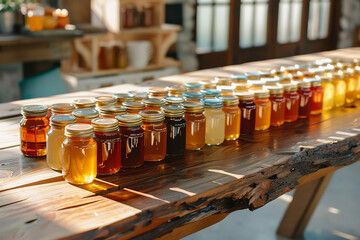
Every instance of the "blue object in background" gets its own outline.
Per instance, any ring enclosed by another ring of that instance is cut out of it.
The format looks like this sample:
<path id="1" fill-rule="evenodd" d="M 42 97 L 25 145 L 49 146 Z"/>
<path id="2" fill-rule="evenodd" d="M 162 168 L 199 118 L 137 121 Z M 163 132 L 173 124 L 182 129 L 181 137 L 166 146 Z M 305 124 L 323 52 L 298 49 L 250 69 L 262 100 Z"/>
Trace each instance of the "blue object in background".
<path id="1" fill-rule="evenodd" d="M 19 82 L 21 93 L 21 99 L 28 99 L 32 98 L 45 97 L 54 95 L 67 93 L 65 85 L 61 77 L 59 68 L 56 68 L 49 71 L 36 76 L 31 77 L 23 80 Z"/>

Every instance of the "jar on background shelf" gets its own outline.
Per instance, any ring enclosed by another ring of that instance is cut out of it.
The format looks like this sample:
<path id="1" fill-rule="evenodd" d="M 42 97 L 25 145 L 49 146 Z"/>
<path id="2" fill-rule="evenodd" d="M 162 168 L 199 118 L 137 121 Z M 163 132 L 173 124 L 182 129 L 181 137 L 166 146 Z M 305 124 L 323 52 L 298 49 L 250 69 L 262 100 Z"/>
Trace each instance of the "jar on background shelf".
<path id="1" fill-rule="evenodd" d="M 154 9 L 152 5 L 150 4 L 146 4 L 142 6 L 141 13 L 142 17 L 141 21 L 141 25 L 145 27 L 150 27 L 154 25 Z"/>
<path id="2" fill-rule="evenodd" d="M 115 68 L 115 57 L 114 44 L 111 42 L 101 42 L 99 43 L 98 64 L 98 68 L 102 70 L 112 69 Z"/>
<path id="3" fill-rule="evenodd" d="M 185 102 L 183 105 L 185 110 L 186 132 L 186 149 L 191 150 L 199 150 L 203 148 L 205 144 L 205 131 L 206 119 L 204 113 L 204 104 L 200 102 Z"/>

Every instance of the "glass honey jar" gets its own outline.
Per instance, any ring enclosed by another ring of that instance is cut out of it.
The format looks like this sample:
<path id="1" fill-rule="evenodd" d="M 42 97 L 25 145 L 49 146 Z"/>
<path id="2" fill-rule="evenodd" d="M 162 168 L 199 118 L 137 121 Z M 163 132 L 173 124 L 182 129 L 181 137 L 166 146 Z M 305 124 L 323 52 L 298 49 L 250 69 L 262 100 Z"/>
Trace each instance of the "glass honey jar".
<path id="1" fill-rule="evenodd" d="M 323 76 L 317 78 L 321 80 L 321 82 L 324 92 L 323 97 L 323 101 L 322 110 L 325 111 L 331 110 L 334 106 L 335 92 L 335 87 L 330 77 Z"/>
<path id="2" fill-rule="evenodd" d="M 154 88 L 149 88 L 148 91 L 148 98 L 154 98 L 158 99 L 163 100 L 164 97 L 168 96 L 168 90 L 166 88 L 156 87 L 152 87 Z"/>
<path id="3" fill-rule="evenodd" d="M 92 182 L 95 178 L 97 174 L 97 145 L 93 137 L 93 127 L 88 124 L 70 124 L 65 127 L 65 134 L 66 138 L 62 145 L 62 173 L 65 180 L 70 183 L 78 185 L 87 184 Z"/>
<path id="4" fill-rule="evenodd" d="M 340 107 L 345 105 L 346 97 L 346 83 L 344 80 L 344 76 L 342 71 L 338 72 L 334 72 L 328 75 L 331 77 L 331 78 L 335 88 L 335 92 L 334 103 L 335 107 Z"/>
<path id="5" fill-rule="evenodd" d="M 135 101 L 135 95 L 131 93 L 116 93 L 114 94 L 113 95 L 113 99 L 114 97 L 116 101 L 116 105 L 118 106 L 122 106 L 122 103 L 126 101 Z"/>
<path id="6" fill-rule="evenodd" d="M 95 109 L 96 105 L 96 103 L 93 99 L 89 99 L 86 98 L 82 99 L 77 99 L 73 101 L 75 102 L 73 102 L 77 110 L 78 109 Z"/>
<path id="7" fill-rule="evenodd" d="M 202 79 L 204 80 L 200 80 L 198 83 L 202 85 L 202 89 L 215 89 L 217 88 L 217 84 L 218 84 L 216 80 L 214 79 Z"/>
<path id="8" fill-rule="evenodd" d="M 285 106 L 285 114 L 284 118 L 285 122 L 292 122 L 297 120 L 298 119 L 299 111 L 299 102 L 300 98 L 298 92 L 297 93 L 298 87 L 296 84 L 283 84 L 282 86 L 284 90 Z"/>
<path id="9" fill-rule="evenodd" d="M 236 96 L 238 97 L 239 101 L 239 107 L 241 111 L 240 130 L 240 134 L 244 135 L 249 134 L 253 134 L 255 129 L 256 109 L 256 105 L 254 101 L 254 93 L 252 92 L 238 92 Z"/>
<path id="10" fill-rule="evenodd" d="M 354 75 L 356 82 L 356 98 L 359 99 L 360 99 L 360 66 L 356 66 L 354 70 Z"/>
<path id="11" fill-rule="evenodd" d="M 232 84 L 232 78 L 228 77 L 215 77 L 215 81 L 217 81 L 217 88 L 219 88 L 219 86 L 231 86 Z"/>
<path id="12" fill-rule="evenodd" d="M 208 98 L 210 99 L 205 99 L 203 100 L 205 108 L 205 110 L 204 114 L 206 119 L 205 132 L 205 144 L 210 145 L 219 145 L 223 143 L 225 138 L 225 114 L 223 110 L 222 111 L 223 105 L 223 104 L 222 100 L 214 98 Z"/>
<path id="13" fill-rule="evenodd" d="M 271 110 L 270 125 L 273 126 L 280 126 L 284 124 L 285 118 L 285 107 L 286 109 L 285 102 L 284 91 L 283 87 L 279 86 L 268 86 L 265 88 L 269 91 L 270 95 L 269 100 L 270 98 L 271 104 Z"/>
<path id="14" fill-rule="evenodd" d="M 135 114 L 123 114 L 121 115 L 117 115 L 116 118 L 119 122 L 119 128 L 120 138 L 121 148 L 120 146 L 121 154 L 121 168 L 136 168 L 142 166 L 144 162 L 144 131 L 141 127 L 142 123 L 142 119 L 141 115 Z"/>
<path id="15" fill-rule="evenodd" d="M 100 110 L 100 115 L 98 115 L 102 118 L 115 118 L 116 115 L 125 114 L 126 112 L 126 107 L 122 106 L 117 106 L 113 105 L 115 106 L 106 106 L 101 109 Z"/>
<path id="16" fill-rule="evenodd" d="M 184 107 L 179 105 L 165 105 L 161 108 L 165 115 L 165 120 L 164 122 L 167 127 L 167 156 L 170 157 L 180 156 L 184 154 L 185 149 L 186 145 L 186 122 L 184 118 Z"/>
<path id="17" fill-rule="evenodd" d="M 182 86 L 178 85 L 171 85 L 173 86 L 168 86 L 164 89 L 168 90 L 168 96 L 181 97 L 184 92 L 186 92 L 186 88 Z"/>
<path id="18" fill-rule="evenodd" d="M 203 86 L 203 85 L 197 82 L 189 82 L 191 83 L 186 83 L 185 86 L 187 92 L 200 92 Z"/>
<path id="19" fill-rule="evenodd" d="M 151 110 L 147 110 L 139 112 L 143 119 L 143 123 L 142 127 L 144 131 L 144 161 L 160 161 L 165 159 L 167 150 L 167 128 L 164 122 L 164 115 L 161 111 Z"/>
<path id="20" fill-rule="evenodd" d="M 312 91 L 311 90 L 311 83 L 302 81 L 298 81 L 297 84 L 298 88 L 299 100 L 299 118 L 308 118 L 310 114 L 311 108 Z"/>
<path id="21" fill-rule="evenodd" d="M 220 96 L 220 91 L 216 89 L 203 89 L 200 91 L 204 94 L 204 98 L 216 98 Z"/>
<path id="22" fill-rule="evenodd" d="M 90 121 L 94 129 L 94 139 L 97 144 L 97 175 L 109 175 L 117 173 L 120 169 L 121 165 L 121 149 L 119 129 L 119 124 L 117 120 L 112 118 L 97 118 Z"/>
<path id="23" fill-rule="evenodd" d="M 155 110 L 160 111 L 162 106 L 165 105 L 165 100 L 162 100 L 154 98 L 152 99 L 143 99 L 143 101 L 142 101 L 145 105 L 145 110 Z"/>
<path id="24" fill-rule="evenodd" d="M 116 101 L 116 99 L 111 96 L 97 96 L 99 97 L 95 97 L 94 100 L 95 100 L 97 109 L 99 110 L 104 107 L 107 106 L 111 106 L 115 105 Z"/>
<path id="25" fill-rule="evenodd" d="M 99 113 L 97 110 L 93 109 L 90 109 L 86 108 L 84 109 L 77 109 L 72 112 L 72 114 L 76 119 L 76 123 L 78 124 L 82 123 L 87 124 L 91 124 L 91 120 L 92 120 L 99 117 Z"/>
<path id="26" fill-rule="evenodd" d="M 304 78 L 305 83 L 306 82 L 310 82 L 311 83 L 311 87 L 310 89 L 312 92 L 311 104 L 310 109 L 310 114 L 314 115 L 321 114 L 322 110 L 323 98 L 323 89 L 321 85 L 321 81 L 319 79 L 313 78 Z"/>
<path id="27" fill-rule="evenodd" d="M 255 90 L 254 93 L 254 101 L 256 105 L 256 115 L 255 126 L 255 130 L 265 130 L 269 128 L 270 127 L 271 113 L 271 101 L 269 100 L 270 94 L 268 90 Z"/>
<path id="28" fill-rule="evenodd" d="M 28 157 L 40 157 L 46 155 L 46 135 L 50 127 L 49 124 L 49 120 L 47 117 L 48 107 L 44 105 L 26 105 L 21 108 L 21 114 L 24 116 L 20 122 L 20 132 L 21 146 L 21 150 L 24 155 Z"/>
<path id="29" fill-rule="evenodd" d="M 354 70 L 350 68 L 347 68 L 349 69 L 343 71 L 344 77 L 344 79 L 346 83 L 346 105 L 348 106 L 352 106 L 356 98 L 356 86 L 357 82 L 354 75 Z"/>
<path id="30" fill-rule="evenodd" d="M 223 106 L 222 110 L 224 111 L 225 115 L 225 140 L 235 140 L 239 138 L 240 134 L 240 128 L 241 112 L 239 106 L 239 101 L 238 97 L 232 96 L 221 96 L 220 98 L 223 102 Z"/>
<path id="31" fill-rule="evenodd" d="M 139 114 L 139 112 L 145 110 L 145 104 L 141 102 L 130 101 L 126 101 L 121 104 L 125 107 L 126 107 L 126 112 L 130 114 Z"/>
<path id="32" fill-rule="evenodd" d="M 184 97 L 185 101 L 190 102 L 199 102 L 204 98 L 204 94 L 200 92 L 186 92 L 183 95 L 183 99 Z"/>
<path id="33" fill-rule="evenodd" d="M 65 126 L 76 123 L 76 118 L 72 116 L 66 115 L 57 115 L 50 118 L 50 123 L 51 129 L 47 132 L 46 145 L 47 159 L 47 163 L 49 167 L 55 170 L 62 170 L 62 160 L 61 151 L 62 144 L 65 139 Z"/>
<path id="34" fill-rule="evenodd" d="M 177 105 L 182 104 L 184 101 L 185 100 L 181 97 L 169 96 L 164 98 L 166 106 L 167 105 L 174 105 L 172 104 Z"/>
<path id="35" fill-rule="evenodd" d="M 51 114 L 52 116 L 61 115 L 67 115 L 71 116 L 73 111 L 75 110 L 75 105 L 71 103 L 56 103 L 51 105 Z"/>
<path id="36" fill-rule="evenodd" d="M 191 150 L 199 150 L 203 148 L 205 144 L 205 131 L 206 119 L 204 113 L 204 104 L 200 102 L 185 102 L 183 105 L 185 110 L 186 132 L 186 149 Z"/>

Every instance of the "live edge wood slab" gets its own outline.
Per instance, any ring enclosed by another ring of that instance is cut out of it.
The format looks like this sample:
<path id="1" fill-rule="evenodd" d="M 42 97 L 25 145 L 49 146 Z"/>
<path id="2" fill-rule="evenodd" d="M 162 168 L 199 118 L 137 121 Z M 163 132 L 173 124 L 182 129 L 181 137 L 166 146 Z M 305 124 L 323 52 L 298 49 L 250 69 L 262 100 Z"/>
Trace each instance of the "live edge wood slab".
<path id="1" fill-rule="evenodd" d="M 2 111 L 0 145 L 0 239 L 47 239 L 51 238 L 86 239 L 131 239 L 176 238 L 184 236 L 218 221 L 231 212 L 242 209 L 255 210 L 291 190 L 316 181 L 338 169 L 358 161 L 360 157 L 360 102 L 349 108 L 338 108 L 322 114 L 257 133 L 252 136 L 241 136 L 240 140 L 227 142 L 220 146 L 207 146 L 201 151 L 186 151 L 184 157 L 170 159 L 157 163 L 145 163 L 142 168 L 130 170 L 121 170 L 117 175 L 98 177 L 91 185 L 77 186 L 66 183 L 59 172 L 49 169 L 44 158 L 25 158 L 19 151 L 18 140 L 19 107 L 23 104 L 40 102 L 47 103 L 58 101 L 71 101 L 73 97 L 97 95 L 134 89 L 143 89 L 149 86 L 164 86 L 170 83 L 188 81 L 211 76 L 214 72 L 227 74 L 260 68 L 265 69 L 282 63 L 289 64 L 299 62 L 303 59 L 314 60 L 325 56 L 360 57 L 360 49 L 356 48 L 260 62 L 196 72 L 145 83 L 141 86 L 124 85 L 87 92 L 75 93 L 48 98 L 19 101 L 0 105 Z M 194 228 L 188 227 L 201 221 L 202 225 Z"/>

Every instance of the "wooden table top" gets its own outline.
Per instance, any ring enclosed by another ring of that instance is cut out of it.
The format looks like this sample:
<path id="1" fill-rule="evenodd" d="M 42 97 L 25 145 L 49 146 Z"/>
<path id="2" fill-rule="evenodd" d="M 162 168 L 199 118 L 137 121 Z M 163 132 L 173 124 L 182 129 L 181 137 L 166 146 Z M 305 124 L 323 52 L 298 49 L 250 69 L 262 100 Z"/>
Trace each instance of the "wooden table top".
<path id="1" fill-rule="evenodd" d="M 22 155 L 19 148 L 19 132 L 20 108 L 23 104 L 36 103 L 70 102 L 74 97 L 87 97 L 147 88 L 151 86 L 161 86 L 208 77 L 269 68 L 274 66 L 291 64 L 314 60 L 330 56 L 336 56 L 354 58 L 360 56 L 360 47 L 300 56 L 199 71 L 182 75 L 166 77 L 159 80 L 146 82 L 138 86 L 129 84 L 83 92 L 55 96 L 47 98 L 26 100 L 0 104 L 0 225 L 0 238 L 46 239 L 51 238 L 89 239 L 98 238 L 126 238 L 145 239 L 163 236 L 177 228 L 211 215 L 229 212 L 241 209 L 256 209 L 275 199 L 284 193 L 314 180 L 329 172 L 358 161 L 360 156 L 360 105 L 358 101 L 353 108 L 338 108 L 325 113 L 264 131 L 258 132 L 252 136 L 242 136 L 240 140 L 227 142 L 220 146 L 208 146 L 200 151 L 187 151 L 184 157 L 169 159 L 159 163 L 145 163 L 142 168 L 130 170 L 122 170 L 116 175 L 97 178 L 94 183 L 84 186 L 76 186 L 66 183 L 59 172 L 49 169 L 44 158 L 27 158 Z"/>

